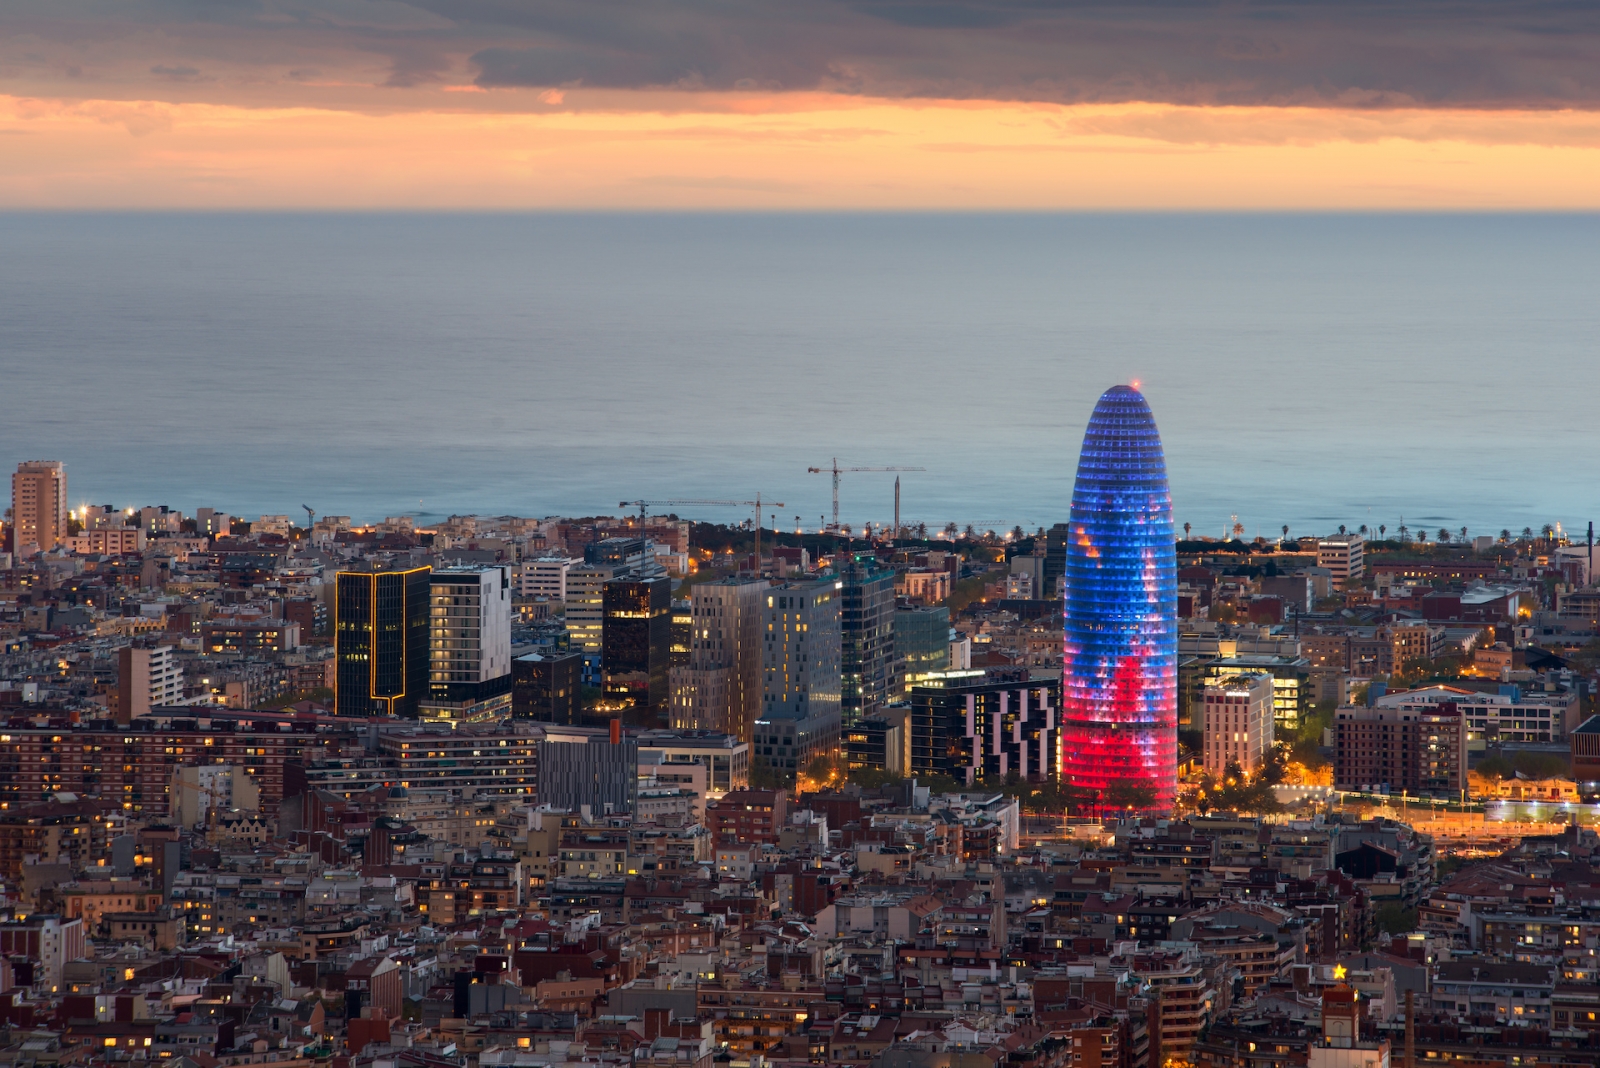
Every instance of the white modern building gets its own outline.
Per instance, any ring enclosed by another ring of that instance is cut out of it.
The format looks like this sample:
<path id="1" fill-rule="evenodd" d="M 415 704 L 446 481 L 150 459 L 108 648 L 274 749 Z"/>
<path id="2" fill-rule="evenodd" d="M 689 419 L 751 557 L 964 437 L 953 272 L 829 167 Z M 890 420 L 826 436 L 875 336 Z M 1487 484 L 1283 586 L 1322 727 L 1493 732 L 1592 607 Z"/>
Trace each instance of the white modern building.
<path id="1" fill-rule="evenodd" d="M 598 656 L 602 653 L 604 610 L 604 587 L 618 572 L 619 568 L 604 564 L 584 564 L 569 568 L 566 578 L 566 623 L 572 649 L 581 651 L 587 656 Z"/>
<path id="2" fill-rule="evenodd" d="M 1317 544 L 1318 566 L 1328 570 L 1336 587 L 1343 588 L 1348 581 L 1360 579 L 1364 573 L 1364 538 L 1357 534 L 1342 534 L 1319 539 Z"/>
<path id="3" fill-rule="evenodd" d="M 525 560 L 517 568 L 517 591 L 519 596 L 525 598 L 543 597 L 553 602 L 565 602 L 567 598 L 567 583 L 568 573 L 578 562 L 564 556 L 549 556 Z"/>
<path id="4" fill-rule="evenodd" d="M 429 694 L 420 704 L 420 717 L 463 721 L 481 720 L 509 711 L 512 699 L 511 635 L 511 571 L 509 565 L 469 565 L 436 569 L 430 574 Z"/>

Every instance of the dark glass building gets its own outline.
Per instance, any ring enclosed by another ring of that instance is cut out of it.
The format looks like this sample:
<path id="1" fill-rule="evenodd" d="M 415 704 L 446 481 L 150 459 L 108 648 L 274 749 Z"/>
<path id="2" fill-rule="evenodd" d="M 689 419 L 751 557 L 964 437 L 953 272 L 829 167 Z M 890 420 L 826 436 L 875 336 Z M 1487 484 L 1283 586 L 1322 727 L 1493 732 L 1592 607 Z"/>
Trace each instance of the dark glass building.
<path id="1" fill-rule="evenodd" d="M 336 690 L 335 713 L 344 716 L 387 716 L 417 718 L 419 702 L 430 697 L 430 566 L 402 570 L 346 571 L 337 574 L 335 617 Z"/>
<path id="2" fill-rule="evenodd" d="M 663 575 L 652 578 L 621 578 L 606 582 L 603 588 L 602 681 L 606 701 L 614 705 L 624 705 L 633 710 L 628 719 L 638 725 L 655 726 L 658 716 L 664 724 L 670 705 L 671 617 L 671 579 Z"/>
<path id="3" fill-rule="evenodd" d="M 911 702 L 911 774 L 943 774 L 969 786 L 981 778 L 995 783 L 1014 773 L 1024 779 L 1041 781 L 1056 775 L 1059 683 L 1054 679 L 1031 679 L 1026 668 L 1008 668 L 979 672 L 951 673 L 944 679 L 913 686 Z"/>
<path id="4" fill-rule="evenodd" d="M 583 658 L 580 652 L 530 653 L 512 660 L 512 709 L 513 717 L 569 726 L 582 725 L 580 692 Z"/>
<path id="5" fill-rule="evenodd" d="M 895 577 L 894 571 L 878 568 L 875 556 L 865 555 L 853 558 L 841 570 L 841 714 L 843 726 L 848 727 L 864 716 L 870 716 L 890 701 L 894 675 L 895 647 L 894 641 Z"/>
<path id="6" fill-rule="evenodd" d="M 1064 781 L 1095 792 L 1121 808 L 1115 788 L 1128 786 L 1127 798 L 1145 797 L 1153 810 L 1171 810 L 1176 790 L 1176 727 L 1177 649 L 1175 544 L 1164 452 L 1153 416 L 1144 396 L 1132 386 L 1116 386 L 1104 393 L 1092 413 L 1082 445 L 1072 503 L 1065 569 L 1061 771 Z"/>

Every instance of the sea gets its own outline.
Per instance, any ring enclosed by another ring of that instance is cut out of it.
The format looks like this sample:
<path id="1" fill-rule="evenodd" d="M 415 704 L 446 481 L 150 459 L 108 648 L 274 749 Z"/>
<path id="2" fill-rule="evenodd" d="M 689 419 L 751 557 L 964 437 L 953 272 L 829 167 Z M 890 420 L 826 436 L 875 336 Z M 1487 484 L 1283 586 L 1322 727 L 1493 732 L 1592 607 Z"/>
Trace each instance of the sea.
<path id="1" fill-rule="evenodd" d="M 617 514 L 621 500 L 764 500 L 763 526 L 815 530 L 831 511 L 831 466 L 917 468 L 842 474 L 839 517 L 853 526 L 891 521 L 898 476 L 903 522 L 1033 530 L 1067 518 L 1080 439 L 1097 395 L 1113 384 L 1138 381 L 1162 429 L 1177 523 L 1200 535 L 1322 534 L 1340 526 L 1495 534 L 1554 523 L 1575 534 L 1600 511 L 1594 464 L 1600 441 L 1600 216 L 1532 214 L 361 214 L 0 214 L 0 469 L 31 458 L 66 461 L 71 505 L 211 507 L 238 514 L 389 516 Z M 725 523 L 751 518 L 748 505 L 657 505 L 650 511 Z"/>

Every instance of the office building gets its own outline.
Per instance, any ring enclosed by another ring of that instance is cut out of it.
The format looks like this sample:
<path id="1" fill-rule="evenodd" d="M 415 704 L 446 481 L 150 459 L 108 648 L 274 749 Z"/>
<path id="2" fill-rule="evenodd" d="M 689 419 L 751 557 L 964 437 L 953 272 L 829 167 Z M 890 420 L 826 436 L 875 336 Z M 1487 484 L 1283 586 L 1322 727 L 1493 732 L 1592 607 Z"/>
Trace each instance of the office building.
<path id="1" fill-rule="evenodd" d="M 670 618 L 670 663 L 673 669 L 689 665 L 693 636 L 693 605 L 690 599 L 673 599 Z"/>
<path id="2" fill-rule="evenodd" d="M 878 567 L 874 556 L 861 555 L 847 561 L 840 570 L 841 696 L 841 714 L 845 726 L 873 713 L 889 702 L 893 685 L 895 653 L 894 645 L 895 573 Z"/>
<path id="3" fill-rule="evenodd" d="M 12 478 L 12 549 L 18 558 L 53 549 L 62 543 L 68 534 L 67 480 L 64 463 L 57 461 L 30 461 L 19 464 Z"/>
<path id="4" fill-rule="evenodd" d="M 571 647 L 579 650 L 586 656 L 599 657 L 602 653 L 604 614 L 604 588 L 618 573 L 619 569 L 610 566 L 586 564 L 569 568 L 566 578 L 566 600 L 565 617 Z"/>
<path id="5" fill-rule="evenodd" d="M 761 759 L 781 778 L 788 781 L 806 773 L 814 762 L 820 760 L 833 761 L 841 755 L 841 730 L 838 712 L 816 712 L 802 717 L 760 718 L 753 724 L 752 757 Z"/>
<path id="6" fill-rule="evenodd" d="M 1310 712 L 1314 700 L 1310 662 L 1303 657 L 1262 654 L 1243 654 L 1204 662 L 1201 672 L 1205 684 L 1233 676 L 1265 673 L 1273 677 L 1274 736 L 1289 737 L 1298 731 L 1301 722 Z"/>
<path id="7" fill-rule="evenodd" d="M 567 728 L 547 730 L 545 738 L 535 744 L 538 773 L 538 803 L 571 812 L 587 812 L 594 817 L 632 812 L 636 801 L 639 760 L 637 739 L 622 732 L 620 720 L 612 720 L 609 728 Z"/>
<path id="8" fill-rule="evenodd" d="M 761 664 L 763 678 L 760 717 L 752 727 L 752 757 L 761 759 L 785 779 L 802 773 L 817 758 L 834 759 L 841 750 L 841 610 L 843 599 L 840 579 L 827 579 L 777 584 L 764 592 Z"/>
<path id="9" fill-rule="evenodd" d="M 134 718 L 148 714 L 153 708 L 179 704 L 183 696 L 183 675 L 173 646 L 162 645 L 151 647 L 129 646 L 119 650 L 119 661 L 117 722 L 126 724 Z"/>
<path id="10" fill-rule="evenodd" d="M 1153 810 L 1170 810 L 1176 793 L 1177 604 L 1175 543 L 1164 454 L 1155 421 L 1144 396 L 1130 386 L 1114 386 L 1100 397 L 1085 432 L 1074 488 L 1065 561 L 1064 642 L 1062 672 L 1062 775 L 1068 782 L 1102 795 L 1116 783 L 1150 791 Z"/>
<path id="11" fill-rule="evenodd" d="M 1030 679 L 1025 668 L 951 673 L 913 687 L 910 713 L 911 775 L 943 774 L 969 786 L 982 779 L 995 784 L 1014 774 L 1025 780 L 1045 781 L 1057 775 L 1059 681 Z"/>
<path id="12" fill-rule="evenodd" d="M 879 770 L 906 777 L 909 772 L 908 761 L 903 757 L 908 748 L 907 721 L 903 718 L 892 720 L 884 715 L 860 720 L 845 732 L 844 753 L 849 770 Z"/>
<path id="13" fill-rule="evenodd" d="M 943 672 L 950 669 L 950 617 L 948 607 L 898 607 L 894 614 L 894 638 L 898 677 L 903 694 L 908 694 L 912 686 L 931 674 Z"/>
<path id="14" fill-rule="evenodd" d="M 1449 705 L 1457 709 L 1464 721 L 1469 749 L 1482 752 L 1489 744 L 1522 744 L 1563 743 L 1581 723 L 1585 701 L 1574 691 L 1524 691 L 1519 685 L 1502 683 L 1495 693 L 1484 693 L 1446 685 L 1435 685 L 1375 696 L 1372 702 L 1376 707 L 1414 712 Z"/>
<path id="15" fill-rule="evenodd" d="M 1041 573 L 1043 586 L 1035 592 L 1038 599 L 1053 599 L 1061 596 L 1065 573 L 1067 550 L 1069 539 L 1069 525 L 1065 523 L 1057 523 L 1050 528 L 1046 536 L 1046 554 Z"/>
<path id="16" fill-rule="evenodd" d="M 1357 534 L 1342 534 L 1319 539 L 1317 543 L 1318 566 L 1331 572 L 1332 580 L 1336 588 L 1343 589 L 1351 582 L 1360 580 L 1364 573 L 1364 538 Z"/>
<path id="17" fill-rule="evenodd" d="M 718 796 L 727 791 L 746 788 L 749 784 L 750 744 L 733 736 L 717 732 L 666 730 L 643 730 L 636 735 L 640 751 L 647 763 L 662 766 L 697 764 L 704 766 L 707 773 L 707 788 L 711 795 Z"/>
<path id="18" fill-rule="evenodd" d="M 604 583 L 602 591 L 602 638 L 601 661 L 603 690 L 608 703 L 633 709 L 632 721 L 651 726 L 659 716 L 663 721 L 670 711 L 670 644 L 671 579 L 658 571 L 652 576 L 642 571 Z"/>
<path id="19" fill-rule="evenodd" d="M 803 718 L 816 715 L 840 715 L 842 700 L 842 613 L 844 585 L 838 578 L 783 583 L 765 590 L 761 622 L 763 690 L 761 708 L 763 718 Z"/>
<path id="20" fill-rule="evenodd" d="M 621 569 L 637 569 L 653 563 L 653 549 L 648 539 L 637 537 L 611 537 L 592 543 L 584 547 L 584 564 L 606 566 Z"/>
<path id="21" fill-rule="evenodd" d="M 525 560 L 517 567 L 517 593 L 522 598 L 543 597 L 552 602 L 564 603 L 567 598 L 567 575 L 576 562 L 564 556 L 551 556 Z"/>
<path id="22" fill-rule="evenodd" d="M 422 701 L 430 696 L 430 567 L 363 571 L 342 571 L 337 574 L 335 614 L 336 714 L 343 716 L 383 716 L 416 718 Z"/>
<path id="23" fill-rule="evenodd" d="M 582 723 L 580 693 L 583 657 L 581 653 L 567 651 L 543 653 L 536 652 L 517 657 L 513 661 L 512 713 L 515 718 L 571 726 Z"/>
<path id="24" fill-rule="evenodd" d="M 765 596 L 769 584 L 764 580 L 729 578 L 693 586 L 690 613 L 689 663 L 671 670 L 672 726 L 677 729 L 717 731 L 748 740 L 763 703 L 763 626 L 766 621 Z"/>
<path id="25" fill-rule="evenodd" d="M 1253 774 L 1264 765 L 1273 746 L 1274 730 L 1273 677 L 1264 673 L 1243 673 L 1219 679 L 1205 686 L 1203 698 L 1203 766 L 1208 774 L 1220 777 L 1231 764 L 1237 764 L 1244 773 Z"/>
<path id="26" fill-rule="evenodd" d="M 488 719 L 508 713 L 512 704 L 511 625 L 511 571 L 508 565 L 465 565 L 436 569 L 430 574 L 429 694 L 419 707 L 421 717 L 459 722 Z"/>

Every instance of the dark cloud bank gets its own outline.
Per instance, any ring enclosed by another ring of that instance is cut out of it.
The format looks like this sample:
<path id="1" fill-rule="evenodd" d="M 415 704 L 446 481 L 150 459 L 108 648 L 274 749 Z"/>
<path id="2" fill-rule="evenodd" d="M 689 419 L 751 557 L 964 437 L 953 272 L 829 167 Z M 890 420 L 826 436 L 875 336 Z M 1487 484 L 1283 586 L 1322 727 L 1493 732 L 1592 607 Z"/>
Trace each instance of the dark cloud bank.
<path id="1" fill-rule="evenodd" d="M 13 42 L 0 65 L 0 84 L 51 66 L 87 69 L 119 63 L 153 82 L 195 82 L 214 73 L 260 69 L 265 77 L 377 66 L 392 85 L 428 85 L 465 65 L 481 87 L 545 87 L 830 90 L 883 96 L 1098 102 L 1136 100 L 1216 104 L 1296 104 L 1357 106 L 1590 107 L 1600 103 L 1600 2 L 1513 2 L 1137 2 L 1101 3 L 932 0 L 358 0 L 15 0 L 0 7 L 0 36 Z"/>

